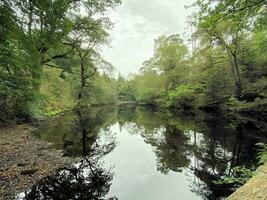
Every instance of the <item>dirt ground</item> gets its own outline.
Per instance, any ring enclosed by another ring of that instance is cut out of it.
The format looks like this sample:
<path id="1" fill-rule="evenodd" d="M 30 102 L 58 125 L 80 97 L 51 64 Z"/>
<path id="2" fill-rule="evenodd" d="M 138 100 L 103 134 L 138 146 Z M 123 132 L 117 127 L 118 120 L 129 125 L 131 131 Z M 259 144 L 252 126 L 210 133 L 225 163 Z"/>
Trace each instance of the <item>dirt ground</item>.
<path id="1" fill-rule="evenodd" d="M 0 129 L 0 200 L 9 200 L 14 199 L 17 194 L 23 191 L 32 186 L 41 179 L 48 175 L 52 173 L 57 169 L 69 164 L 75 161 L 74 160 L 66 157 L 62 157 L 62 152 L 51 148 L 51 144 L 41 141 L 31 133 L 36 129 L 29 125 L 20 125 L 9 128 Z"/>

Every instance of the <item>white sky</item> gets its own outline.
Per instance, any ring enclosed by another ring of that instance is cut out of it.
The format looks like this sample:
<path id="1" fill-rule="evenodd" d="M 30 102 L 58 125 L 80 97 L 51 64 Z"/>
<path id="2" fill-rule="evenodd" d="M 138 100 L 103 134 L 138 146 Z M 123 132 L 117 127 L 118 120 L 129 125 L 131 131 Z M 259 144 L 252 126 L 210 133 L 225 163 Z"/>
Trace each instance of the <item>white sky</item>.
<path id="1" fill-rule="evenodd" d="M 166 35 L 178 33 L 182 36 L 186 36 L 189 30 L 186 22 L 188 17 L 192 11 L 192 9 L 187 9 L 183 6 L 192 4 L 195 0 L 123 0 L 122 4 L 109 14 L 110 17 L 115 26 L 111 33 L 111 48 L 105 48 L 103 51 L 104 58 L 115 66 L 115 68 L 121 72 L 125 76 L 130 75 L 128 74 L 138 72 L 143 62 L 152 56 L 154 39 L 161 35 Z"/>

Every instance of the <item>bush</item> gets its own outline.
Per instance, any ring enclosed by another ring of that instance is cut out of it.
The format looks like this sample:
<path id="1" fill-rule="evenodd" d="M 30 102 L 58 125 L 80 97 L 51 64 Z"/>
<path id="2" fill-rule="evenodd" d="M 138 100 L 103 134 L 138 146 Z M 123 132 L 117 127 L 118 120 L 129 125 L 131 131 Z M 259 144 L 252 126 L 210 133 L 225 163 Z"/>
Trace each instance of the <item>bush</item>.
<path id="1" fill-rule="evenodd" d="M 258 154 L 259 163 L 262 164 L 267 163 L 267 144 L 261 143 L 258 144 L 258 145 L 261 149 Z"/>
<path id="2" fill-rule="evenodd" d="M 171 107 L 182 109 L 189 109 L 193 107 L 194 107 L 195 92 L 195 88 L 193 86 L 187 85 L 182 85 L 173 90 L 171 90 L 168 94 L 168 106 Z"/>

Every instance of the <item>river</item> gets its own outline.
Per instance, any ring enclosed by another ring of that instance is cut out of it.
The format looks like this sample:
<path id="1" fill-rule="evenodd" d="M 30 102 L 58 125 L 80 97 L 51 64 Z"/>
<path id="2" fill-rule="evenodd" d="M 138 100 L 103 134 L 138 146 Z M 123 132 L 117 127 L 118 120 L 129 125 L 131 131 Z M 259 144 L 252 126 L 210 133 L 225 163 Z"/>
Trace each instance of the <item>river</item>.
<path id="1" fill-rule="evenodd" d="M 256 167 L 257 162 L 256 158 L 258 150 L 257 143 L 267 141 L 266 137 L 262 136 L 254 131 L 255 127 L 249 123 L 230 122 L 223 118 L 202 113 L 194 114 L 174 114 L 141 107 L 127 106 L 115 106 L 113 107 L 99 107 L 88 109 L 80 109 L 44 123 L 39 127 L 35 134 L 42 140 L 52 143 L 54 148 L 64 150 L 64 156 L 79 157 L 81 161 L 58 171 L 55 175 L 45 178 L 32 188 L 20 194 L 16 199 L 91 199 L 95 200 L 106 199 L 135 200 L 173 200 L 224 199 L 234 191 L 235 187 L 231 184 L 218 184 L 224 177 L 235 175 L 233 170 L 235 166 L 242 165 L 252 169 Z"/>

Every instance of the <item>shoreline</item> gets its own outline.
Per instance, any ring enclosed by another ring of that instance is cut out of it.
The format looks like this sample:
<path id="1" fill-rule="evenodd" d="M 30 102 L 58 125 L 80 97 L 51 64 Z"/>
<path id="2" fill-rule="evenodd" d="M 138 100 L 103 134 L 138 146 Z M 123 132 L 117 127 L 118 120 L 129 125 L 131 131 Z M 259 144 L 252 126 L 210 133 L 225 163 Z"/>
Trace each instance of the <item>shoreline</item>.
<path id="1" fill-rule="evenodd" d="M 31 187 L 43 178 L 55 172 L 59 168 L 72 164 L 75 160 L 74 158 L 64 157 L 63 156 L 62 150 L 56 150 L 52 148 L 52 144 L 42 141 L 35 137 L 33 133 L 36 129 L 36 128 L 28 124 L 22 125 L 13 125 L 15 126 L 0 129 L 0 199 L 15 199 L 15 196 L 20 193 Z"/>

